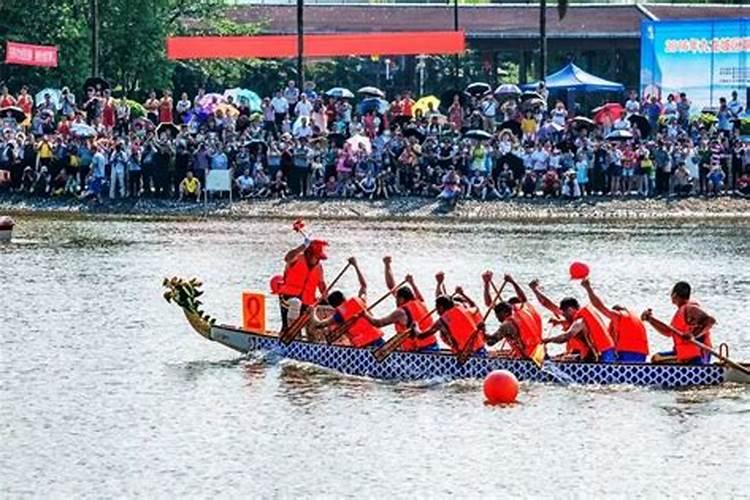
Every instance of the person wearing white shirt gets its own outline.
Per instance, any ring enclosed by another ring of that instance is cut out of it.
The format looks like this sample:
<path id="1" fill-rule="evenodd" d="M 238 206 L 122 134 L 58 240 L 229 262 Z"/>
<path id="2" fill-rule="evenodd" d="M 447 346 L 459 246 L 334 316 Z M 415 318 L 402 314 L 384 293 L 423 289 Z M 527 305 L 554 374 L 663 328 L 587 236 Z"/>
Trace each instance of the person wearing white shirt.
<path id="1" fill-rule="evenodd" d="M 305 117 L 310 118 L 313 110 L 313 105 L 308 98 L 306 94 L 302 94 L 299 101 L 295 107 L 295 112 L 298 117 Z"/>
<path id="2" fill-rule="evenodd" d="M 641 108 L 636 91 L 632 90 L 630 92 L 629 99 L 626 101 L 625 106 L 626 115 L 629 116 L 632 114 L 636 114 L 640 113 Z"/>
<path id="3" fill-rule="evenodd" d="M 280 130 L 282 124 L 288 113 L 289 109 L 289 103 L 286 98 L 283 97 L 281 91 L 277 91 L 275 95 L 271 101 L 271 106 L 274 112 L 274 119 L 277 130 Z"/>

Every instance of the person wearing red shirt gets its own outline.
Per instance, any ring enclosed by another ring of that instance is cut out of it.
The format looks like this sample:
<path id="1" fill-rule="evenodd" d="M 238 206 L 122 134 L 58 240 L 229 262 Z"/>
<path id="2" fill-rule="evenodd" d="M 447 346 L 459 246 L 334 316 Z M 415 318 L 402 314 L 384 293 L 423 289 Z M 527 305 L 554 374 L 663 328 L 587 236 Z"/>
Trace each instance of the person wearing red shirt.
<path id="1" fill-rule="evenodd" d="M 159 123 L 171 123 L 173 120 L 173 101 L 171 93 L 169 90 L 165 90 L 164 94 L 159 103 Z"/>
<path id="2" fill-rule="evenodd" d="M 33 99 L 28 93 L 28 88 L 24 85 L 21 89 L 20 93 L 17 99 L 17 105 L 23 110 L 27 117 L 31 116 L 33 108 Z"/>
<path id="3" fill-rule="evenodd" d="M 16 100 L 9 92 L 7 86 L 3 86 L 0 90 L 0 108 L 12 106 L 16 105 Z"/>

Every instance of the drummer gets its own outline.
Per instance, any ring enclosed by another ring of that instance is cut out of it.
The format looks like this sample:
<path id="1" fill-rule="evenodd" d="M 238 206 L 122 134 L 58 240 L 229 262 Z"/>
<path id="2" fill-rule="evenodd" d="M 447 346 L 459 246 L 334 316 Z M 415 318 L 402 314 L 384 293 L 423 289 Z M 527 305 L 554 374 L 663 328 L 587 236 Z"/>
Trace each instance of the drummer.
<path id="1" fill-rule="evenodd" d="M 298 317 L 317 301 L 315 294 L 319 292 L 322 297 L 326 297 L 327 289 L 325 282 L 322 261 L 327 259 L 325 248 L 329 245 L 326 241 L 317 239 L 311 240 L 305 239 L 303 244 L 290 250 L 284 257 L 285 265 L 283 281 L 278 290 L 282 325 L 282 329 L 286 330 L 289 321 L 292 321 Z"/>

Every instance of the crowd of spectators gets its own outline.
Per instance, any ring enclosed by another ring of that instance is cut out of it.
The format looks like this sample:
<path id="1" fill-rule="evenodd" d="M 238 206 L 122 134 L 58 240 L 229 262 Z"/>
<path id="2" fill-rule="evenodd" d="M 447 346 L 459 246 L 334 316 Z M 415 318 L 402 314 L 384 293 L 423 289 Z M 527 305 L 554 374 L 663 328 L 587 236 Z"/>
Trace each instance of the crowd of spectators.
<path id="1" fill-rule="evenodd" d="M 206 95 L 204 89 L 191 97 L 183 93 L 175 103 L 170 91 L 154 92 L 141 104 L 114 96 L 105 84 L 87 88 L 79 101 L 70 89 L 34 97 L 25 86 L 12 95 L 4 85 L 0 90 L 0 188 L 40 196 L 63 196 L 91 199 L 152 197 L 199 200 L 209 170 L 230 170 L 236 196 L 243 199 L 299 197 L 376 199 L 407 195 L 439 198 L 453 203 L 460 199 L 506 199 L 514 197 L 670 196 L 750 194 L 750 144 L 741 133 L 744 108 L 735 92 L 716 109 L 695 113 L 686 94 L 669 95 L 663 102 L 653 96 L 642 99 L 633 91 L 623 104 L 611 103 L 594 112 L 593 119 L 575 115 L 540 86 L 534 95 L 499 96 L 493 92 L 455 93 L 450 102 L 416 101 L 406 91 L 388 101 L 370 96 L 367 106 L 341 88 L 319 94 L 311 82 L 300 91 L 292 81 L 273 95 L 254 102 Z"/>

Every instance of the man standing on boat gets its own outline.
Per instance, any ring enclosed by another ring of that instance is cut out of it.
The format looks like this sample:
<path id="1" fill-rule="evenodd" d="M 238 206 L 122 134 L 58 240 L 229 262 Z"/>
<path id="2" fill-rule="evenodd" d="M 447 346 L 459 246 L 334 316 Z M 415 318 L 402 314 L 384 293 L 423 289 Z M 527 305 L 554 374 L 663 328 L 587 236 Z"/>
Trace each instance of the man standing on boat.
<path id="1" fill-rule="evenodd" d="M 646 329 L 644 323 L 637 314 L 619 305 L 615 305 L 611 308 L 607 307 L 594 291 L 588 279 L 582 279 L 581 284 L 587 293 L 591 304 L 610 321 L 608 331 L 614 341 L 618 361 L 641 363 L 647 360 L 649 349 Z"/>
<path id="2" fill-rule="evenodd" d="M 348 262 L 356 271 L 360 287 L 357 296 L 347 299 L 341 291 L 333 291 L 328 296 L 328 304 L 335 309 L 335 313 L 327 319 L 317 322 L 317 327 L 328 327 L 334 334 L 340 330 L 352 346 L 360 348 L 380 347 L 384 344 L 383 337 L 383 332 L 368 320 L 367 301 L 367 283 L 354 257 L 350 257 Z"/>
<path id="3" fill-rule="evenodd" d="M 400 287 L 395 294 L 397 308 L 387 316 L 380 318 L 375 318 L 368 313 L 365 315 L 367 319 L 373 326 L 381 328 L 392 324 L 397 333 L 403 332 L 416 323 L 420 329 L 426 330 L 432 326 L 434 322 L 429 312 L 422 296 L 411 275 L 407 275 L 406 280 L 409 286 Z M 400 348 L 404 351 L 417 352 L 434 351 L 439 349 L 436 337 L 432 335 L 421 339 L 408 338 L 402 343 Z M 391 266 L 392 259 L 389 255 L 383 258 L 386 285 L 389 290 L 393 290 L 396 285 Z"/>
<path id="4" fill-rule="evenodd" d="M 465 346 L 474 336 L 473 355 L 486 355 L 486 350 L 484 346 L 484 334 L 473 335 L 481 326 L 466 308 L 458 304 L 449 296 L 443 295 L 436 299 L 435 307 L 440 317 L 431 327 L 423 331 L 416 325 L 412 331 L 412 337 L 416 339 L 423 339 L 435 334 L 440 333 L 443 340 L 450 348 L 454 354 L 460 354 Z"/>
<path id="5" fill-rule="evenodd" d="M 280 306 L 282 323 L 282 331 L 287 329 L 288 322 L 292 321 L 316 303 L 316 292 L 320 293 L 322 297 L 326 296 L 327 289 L 324 278 L 324 272 L 321 261 L 328 259 L 324 249 L 329 245 L 326 241 L 317 239 L 311 240 L 306 239 L 303 244 L 290 250 L 284 257 L 286 266 L 284 273 L 283 282 L 280 286 L 279 291 Z"/>
<path id="6" fill-rule="evenodd" d="M 679 282 L 674 285 L 671 294 L 671 299 L 677 310 L 671 322 L 671 327 L 683 335 L 677 335 L 664 325 L 652 318 L 652 313 L 650 309 L 643 312 L 641 318 L 652 325 L 658 332 L 673 339 L 674 346 L 672 351 L 658 353 L 651 357 L 653 363 L 676 363 L 697 365 L 710 363 L 710 354 L 689 340 L 694 339 L 710 347 L 712 346 L 711 329 L 717 321 L 704 311 L 697 302 L 691 300 L 691 286 L 686 282 Z"/>

